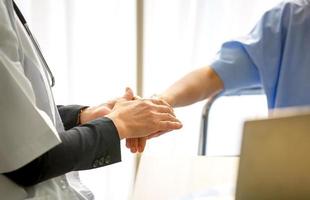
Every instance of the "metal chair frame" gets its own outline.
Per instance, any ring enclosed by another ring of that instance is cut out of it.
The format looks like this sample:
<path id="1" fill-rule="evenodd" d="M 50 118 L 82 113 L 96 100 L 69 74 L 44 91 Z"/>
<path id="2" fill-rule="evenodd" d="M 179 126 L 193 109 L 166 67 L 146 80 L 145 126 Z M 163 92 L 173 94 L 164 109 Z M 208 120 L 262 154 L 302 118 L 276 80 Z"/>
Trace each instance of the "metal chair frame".
<path id="1" fill-rule="evenodd" d="M 208 128 L 210 116 L 210 112 L 212 107 L 217 99 L 224 95 L 218 94 L 208 99 L 208 100 L 203 108 L 202 112 L 201 125 L 199 137 L 198 150 L 198 155 L 206 156 L 207 154 L 208 131 Z M 248 89 L 237 91 L 239 92 L 234 92 L 233 94 L 225 95 L 223 96 L 235 96 L 250 95 L 254 95 L 263 94 L 263 90 L 259 87 L 255 87 L 255 88 Z"/>

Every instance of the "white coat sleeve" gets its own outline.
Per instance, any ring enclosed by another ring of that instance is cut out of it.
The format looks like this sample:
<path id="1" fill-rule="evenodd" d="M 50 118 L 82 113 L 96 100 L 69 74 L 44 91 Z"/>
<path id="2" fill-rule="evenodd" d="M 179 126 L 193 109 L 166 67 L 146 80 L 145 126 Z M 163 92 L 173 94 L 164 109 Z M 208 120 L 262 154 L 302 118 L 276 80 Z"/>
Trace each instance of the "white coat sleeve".
<path id="1" fill-rule="evenodd" d="M 8 8 L 12 2 L 4 0 L 0 0 L 0 173 L 10 172 L 19 168 L 30 162 L 53 147 L 60 143 L 58 135 L 51 121 L 47 115 L 36 107 L 34 92 L 29 81 L 25 76 L 21 64 L 20 47 L 17 35 L 14 26 L 14 13 Z"/>

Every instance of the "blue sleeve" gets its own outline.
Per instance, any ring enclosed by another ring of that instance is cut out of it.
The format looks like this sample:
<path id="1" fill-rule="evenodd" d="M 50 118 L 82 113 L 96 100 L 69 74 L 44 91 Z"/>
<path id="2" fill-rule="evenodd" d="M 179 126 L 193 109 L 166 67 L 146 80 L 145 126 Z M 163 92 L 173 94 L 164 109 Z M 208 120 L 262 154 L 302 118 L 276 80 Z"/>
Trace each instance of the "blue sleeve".
<path id="1" fill-rule="evenodd" d="M 279 72 L 279 68 L 281 60 L 282 51 L 288 28 L 292 9 L 296 6 L 296 2 L 284 2 L 265 13 L 255 27 L 247 36 L 226 42 L 222 46 L 215 60 L 211 64 L 211 66 L 223 81 L 224 85 L 224 94 L 231 93 L 247 88 L 259 87 L 263 87 L 265 90 L 269 88 L 266 84 L 274 84 L 276 77 Z"/>

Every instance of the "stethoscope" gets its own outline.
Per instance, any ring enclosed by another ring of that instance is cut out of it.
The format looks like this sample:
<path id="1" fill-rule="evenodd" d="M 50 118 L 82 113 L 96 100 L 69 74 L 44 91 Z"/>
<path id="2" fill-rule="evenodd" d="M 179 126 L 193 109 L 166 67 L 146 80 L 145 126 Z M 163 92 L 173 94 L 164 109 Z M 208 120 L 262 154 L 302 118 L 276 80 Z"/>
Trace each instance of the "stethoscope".
<path id="1" fill-rule="evenodd" d="M 25 19 L 15 2 L 13 0 L 13 5 L 15 12 L 17 15 L 19 19 L 23 25 L 26 31 L 30 38 L 30 39 L 34 46 L 42 62 L 50 77 L 51 78 L 50 82 L 50 84 L 52 88 L 55 84 L 55 79 L 52 72 L 49 67 L 46 61 L 40 48 L 38 43 L 33 35 L 30 30 L 26 20 Z"/>

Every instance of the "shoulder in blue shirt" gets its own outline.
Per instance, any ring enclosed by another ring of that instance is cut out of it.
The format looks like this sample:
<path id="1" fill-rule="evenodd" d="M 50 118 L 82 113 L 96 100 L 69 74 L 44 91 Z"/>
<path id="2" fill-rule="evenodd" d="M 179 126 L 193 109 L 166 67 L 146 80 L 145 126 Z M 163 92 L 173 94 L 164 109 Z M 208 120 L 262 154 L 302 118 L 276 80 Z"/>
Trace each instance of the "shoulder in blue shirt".
<path id="1" fill-rule="evenodd" d="M 211 66 L 224 82 L 224 93 L 233 93 L 239 90 L 255 87 L 262 87 L 266 93 L 269 108 L 300 106 L 310 105 L 310 4 L 309 0 L 297 0 L 295 1 L 286 1 L 266 12 L 251 32 L 245 37 L 230 41 L 223 44 L 221 49 Z"/>

